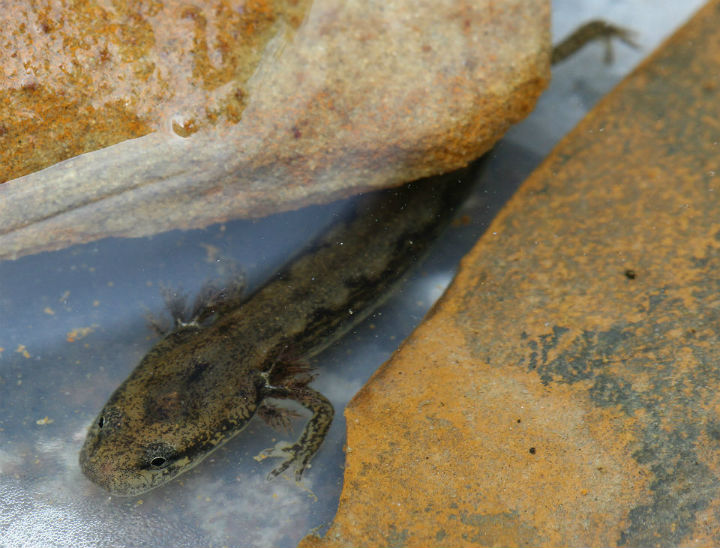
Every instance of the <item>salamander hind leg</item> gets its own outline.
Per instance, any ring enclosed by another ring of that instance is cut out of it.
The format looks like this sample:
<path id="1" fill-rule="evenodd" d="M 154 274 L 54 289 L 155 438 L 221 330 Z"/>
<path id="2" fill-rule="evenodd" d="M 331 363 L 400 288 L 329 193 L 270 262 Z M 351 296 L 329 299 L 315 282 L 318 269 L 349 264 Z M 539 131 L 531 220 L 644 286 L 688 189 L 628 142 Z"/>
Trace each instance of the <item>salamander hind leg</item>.
<path id="1" fill-rule="evenodd" d="M 268 474 L 268 479 L 273 479 L 292 466 L 295 470 L 295 480 L 299 481 L 304 471 L 308 466 L 311 460 L 318 451 L 324 440 L 331 424 L 334 414 L 333 406 L 327 398 L 312 388 L 297 385 L 288 387 L 268 387 L 266 397 L 272 398 L 291 399 L 296 401 L 314 413 L 299 438 L 295 443 L 265 450 L 261 454 L 261 458 L 272 457 L 280 457 L 286 459 Z"/>
<path id="2" fill-rule="evenodd" d="M 613 59 L 612 40 L 614 38 L 619 40 L 631 47 L 636 48 L 639 46 L 634 39 L 635 33 L 628 29 L 600 20 L 595 20 L 584 24 L 563 40 L 553 48 L 551 58 L 551 64 L 555 65 L 568 58 L 587 44 L 602 39 L 605 43 L 605 63 L 611 63 Z"/>

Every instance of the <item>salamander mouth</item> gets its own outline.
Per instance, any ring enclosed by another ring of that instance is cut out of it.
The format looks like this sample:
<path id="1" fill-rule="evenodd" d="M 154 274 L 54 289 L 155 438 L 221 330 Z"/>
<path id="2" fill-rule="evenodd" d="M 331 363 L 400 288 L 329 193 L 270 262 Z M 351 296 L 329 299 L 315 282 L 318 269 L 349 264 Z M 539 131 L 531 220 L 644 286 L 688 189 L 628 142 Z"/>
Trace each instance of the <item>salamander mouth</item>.
<path id="1" fill-rule="evenodd" d="M 92 482 L 101 487 L 113 495 L 120 496 L 135 496 L 150 490 L 155 486 L 151 480 L 150 475 L 143 474 L 131 469 L 119 467 L 109 459 L 102 460 L 89 457 L 84 450 L 80 456 L 79 464 L 83 472 Z"/>

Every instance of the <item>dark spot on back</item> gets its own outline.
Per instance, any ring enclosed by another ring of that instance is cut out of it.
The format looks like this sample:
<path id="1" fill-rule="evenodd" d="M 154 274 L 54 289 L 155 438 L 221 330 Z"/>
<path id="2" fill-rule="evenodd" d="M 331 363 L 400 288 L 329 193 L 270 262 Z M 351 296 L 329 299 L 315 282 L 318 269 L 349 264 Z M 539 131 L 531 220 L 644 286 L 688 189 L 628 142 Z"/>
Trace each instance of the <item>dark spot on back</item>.
<path id="1" fill-rule="evenodd" d="M 189 384 L 193 384 L 198 383 L 203 376 L 212 368 L 212 364 L 205 362 L 194 362 L 193 367 L 188 376 L 187 381 Z"/>

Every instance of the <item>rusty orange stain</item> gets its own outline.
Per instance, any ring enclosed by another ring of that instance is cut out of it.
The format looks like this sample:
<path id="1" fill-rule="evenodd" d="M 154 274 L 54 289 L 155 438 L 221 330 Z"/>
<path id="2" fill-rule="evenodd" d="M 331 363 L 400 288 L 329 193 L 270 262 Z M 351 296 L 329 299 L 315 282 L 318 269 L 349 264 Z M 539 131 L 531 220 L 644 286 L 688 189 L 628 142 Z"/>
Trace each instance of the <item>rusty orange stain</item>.
<path id="1" fill-rule="evenodd" d="M 0 21 L 0 40 L 3 44 L 0 67 L 0 183 L 27 174 L 74 156 L 177 125 L 183 137 L 200 127 L 223 122 L 237 123 L 244 107 L 243 85 L 259 61 L 265 43 L 286 24 L 291 31 L 301 23 L 311 0 L 267 1 L 216 0 L 193 8 L 175 0 L 157 0 L 145 2 L 114 2 L 111 7 L 95 2 L 77 2 L 68 7 L 62 0 L 41 0 L 32 4 L 19 0 L 4 3 Z"/>
<path id="2" fill-rule="evenodd" d="M 395 356 L 377 372 L 346 409 L 348 436 L 344 486 L 338 513 L 325 537 L 308 536 L 300 546 L 640 546 L 715 545 L 720 537 L 720 170 L 718 166 L 720 105 L 714 85 L 704 85 L 720 73 L 720 1 L 714 0 L 592 111 L 518 191 L 468 256 L 449 290 Z"/>

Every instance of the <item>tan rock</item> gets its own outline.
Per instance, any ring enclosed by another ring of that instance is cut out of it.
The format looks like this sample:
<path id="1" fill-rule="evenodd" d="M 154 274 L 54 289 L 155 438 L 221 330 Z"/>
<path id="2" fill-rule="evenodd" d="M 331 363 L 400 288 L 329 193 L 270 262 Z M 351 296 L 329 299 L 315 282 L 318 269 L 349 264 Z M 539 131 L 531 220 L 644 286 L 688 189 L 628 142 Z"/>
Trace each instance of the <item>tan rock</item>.
<path id="1" fill-rule="evenodd" d="M 0 189 L 0 259 L 112 236 L 140 236 L 174 228 L 199 227 L 236 217 L 252 217 L 387 186 L 461 167 L 487 150 L 513 124 L 529 112 L 548 79 L 549 9 L 547 1 L 392 0 L 314 0 L 219 0 L 195 5 L 171 0 L 130 4 L 100 0 L 76 3 L 71 10 L 58 0 L 43 0 L 32 6 L 21 0 L 1 0 L 0 9 L 0 167 Z"/>
<path id="2" fill-rule="evenodd" d="M 714 0 L 602 102 L 560 144 L 513 197 L 466 258 L 451 288 L 394 357 L 374 375 L 346 409 L 348 432 L 344 486 L 337 515 L 325 538 L 309 537 L 300 546 L 405 546 L 701 546 L 717 544 L 720 537 L 720 226 L 719 144 L 720 0 Z"/>

